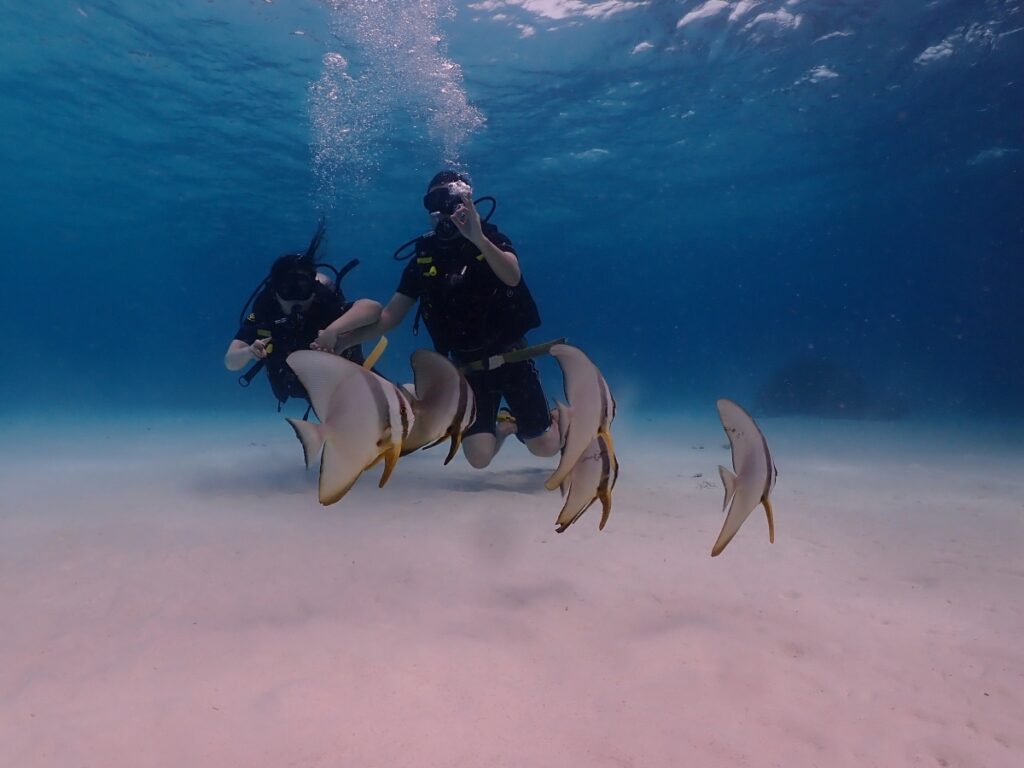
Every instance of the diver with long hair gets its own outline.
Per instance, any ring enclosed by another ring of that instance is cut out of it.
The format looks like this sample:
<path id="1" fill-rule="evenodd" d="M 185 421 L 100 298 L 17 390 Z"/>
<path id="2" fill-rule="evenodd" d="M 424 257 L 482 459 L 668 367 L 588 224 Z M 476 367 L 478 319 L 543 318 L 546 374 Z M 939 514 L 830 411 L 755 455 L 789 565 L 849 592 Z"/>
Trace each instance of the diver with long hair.
<path id="1" fill-rule="evenodd" d="M 265 368 L 273 392 L 278 401 L 278 410 L 290 398 L 308 399 L 308 394 L 286 362 L 287 355 L 296 350 L 310 348 L 341 355 L 358 363 L 364 362 L 359 343 L 339 343 L 339 337 L 377 321 L 381 311 L 380 303 L 367 299 L 347 301 L 341 288 L 341 278 L 359 262 L 355 259 L 339 271 L 329 264 L 316 262 L 316 255 L 325 234 L 325 223 L 323 218 L 306 251 L 285 254 L 275 260 L 268 275 L 253 292 L 243 308 L 238 329 L 225 354 L 224 363 L 228 370 L 239 370 L 252 361 L 256 362 L 239 380 L 245 387 L 261 369 Z M 334 272 L 331 277 L 320 269 Z"/>

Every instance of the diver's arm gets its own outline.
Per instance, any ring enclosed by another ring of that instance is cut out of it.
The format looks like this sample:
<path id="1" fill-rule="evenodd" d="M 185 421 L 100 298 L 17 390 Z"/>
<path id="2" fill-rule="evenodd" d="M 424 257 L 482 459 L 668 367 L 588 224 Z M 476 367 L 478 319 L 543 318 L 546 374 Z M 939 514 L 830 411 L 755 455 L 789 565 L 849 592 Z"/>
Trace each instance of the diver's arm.
<path id="1" fill-rule="evenodd" d="M 481 220 L 470 195 L 464 195 L 463 201 L 450 218 L 462 236 L 471 242 L 478 248 L 494 274 L 505 284 L 514 288 L 521 281 L 521 271 L 517 256 L 511 252 L 502 250 L 487 238 L 483 231 Z"/>
<path id="2" fill-rule="evenodd" d="M 240 339 L 233 339 L 225 355 L 224 362 L 227 369 L 232 371 L 241 369 L 249 362 L 255 359 L 263 359 L 267 356 L 266 347 L 271 340 L 269 337 L 264 339 L 258 339 L 251 345 Z"/>
<path id="3" fill-rule="evenodd" d="M 474 242 L 490 267 L 497 277 L 505 284 L 514 288 L 521 280 L 521 271 L 517 256 L 513 253 L 500 249 L 481 233 L 479 240 Z"/>
<path id="4" fill-rule="evenodd" d="M 353 345 L 346 343 L 345 347 L 338 347 L 338 341 L 339 337 L 376 322 L 381 314 L 381 307 L 378 302 L 368 299 L 359 299 L 346 311 L 321 331 L 312 346 L 318 349 L 340 351 Z"/>
<path id="5" fill-rule="evenodd" d="M 380 312 L 378 319 L 374 322 L 354 329 L 338 336 L 335 349 L 346 349 L 350 347 L 376 338 L 388 332 L 398 326 L 410 309 L 416 304 L 416 300 L 404 294 L 396 292 Z"/>

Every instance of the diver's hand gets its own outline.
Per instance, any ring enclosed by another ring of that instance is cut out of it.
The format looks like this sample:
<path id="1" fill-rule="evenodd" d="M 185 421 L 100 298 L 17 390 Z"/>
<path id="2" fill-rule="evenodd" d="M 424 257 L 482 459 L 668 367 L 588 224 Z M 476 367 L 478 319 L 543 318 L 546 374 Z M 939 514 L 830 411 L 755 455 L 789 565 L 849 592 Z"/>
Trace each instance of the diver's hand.
<path id="1" fill-rule="evenodd" d="M 467 194 L 462 197 L 463 202 L 453 213 L 449 218 L 463 237 L 479 246 L 483 235 L 480 215 L 476 209 L 471 196 Z"/>
<path id="2" fill-rule="evenodd" d="M 268 350 L 267 348 L 272 341 L 271 337 L 258 339 L 250 345 L 249 350 L 252 355 L 255 359 L 262 360 L 266 358 L 268 354 Z"/>
<path id="3" fill-rule="evenodd" d="M 310 344 L 310 348 L 314 350 L 334 353 L 338 338 L 338 333 L 325 329 L 320 331 L 316 339 Z"/>

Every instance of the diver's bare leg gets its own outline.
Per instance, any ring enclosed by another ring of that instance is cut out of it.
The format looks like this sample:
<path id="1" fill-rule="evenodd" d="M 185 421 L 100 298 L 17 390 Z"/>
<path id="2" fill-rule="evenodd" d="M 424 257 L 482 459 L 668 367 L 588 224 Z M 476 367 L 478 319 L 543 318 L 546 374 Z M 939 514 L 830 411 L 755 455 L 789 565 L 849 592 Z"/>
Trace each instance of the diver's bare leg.
<path id="1" fill-rule="evenodd" d="M 532 454 L 541 457 L 547 457 L 552 456 L 559 452 L 561 445 L 559 429 L 557 423 L 553 423 L 547 431 L 536 437 L 525 441 L 526 446 Z"/>
<path id="2" fill-rule="evenodd" d="M 496 436 L 488 433 L 477 433 L 463 439 L 462 444 L 464 455 L 471 466 L 478 469 L 482 469 L 488 466 L 497 452 L 498 446 Z"/>
<path id="3" fill-rule="evenodd" d="M 468 436 L 462 442 L 464 455 L 472 467 L 480 469 L 487 467 L 501 448 L 505 441 L 510 435 L 515 433 L 515 423 L 502 421 L 496 424 L 495 434 L 481 433 Z"/>

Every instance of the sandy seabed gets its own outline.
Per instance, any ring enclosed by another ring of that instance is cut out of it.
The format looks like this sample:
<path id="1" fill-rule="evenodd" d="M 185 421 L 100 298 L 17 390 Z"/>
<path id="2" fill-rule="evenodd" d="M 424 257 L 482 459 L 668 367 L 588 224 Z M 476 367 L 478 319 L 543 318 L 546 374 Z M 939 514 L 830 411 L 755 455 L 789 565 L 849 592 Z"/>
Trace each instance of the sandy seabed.
<path id="1" fill-rule="evenodd" d="M 776 544 L 769 546 L 764 515 L 754 515 L 720 558 L 708 556 L 722 521 L 718 463 L 729 464 L 724 435 L 710 416 L 620 419 L 615 429 L 622 470 L 610 523 L 600 534 L 596 509 L 561 536 L 553 531 L 561 500 L 541 486 L 554 461 L 536 459 L 514 443 L 483 473 L 459 460 L 443 469 L 441 448 L 404 458 L 386 489 L 376 489 L 376 468 L 338 505 L 321 508 L 292 432 L 276 418 L 135 417 L 114 422 L 4 422 L 0 445 L 0 765 L 21 768 L 308 766 L 1006 766 L 1024 766 L 1024 447 L 1019 426 L 762 420 L 779 468 Z"/>

